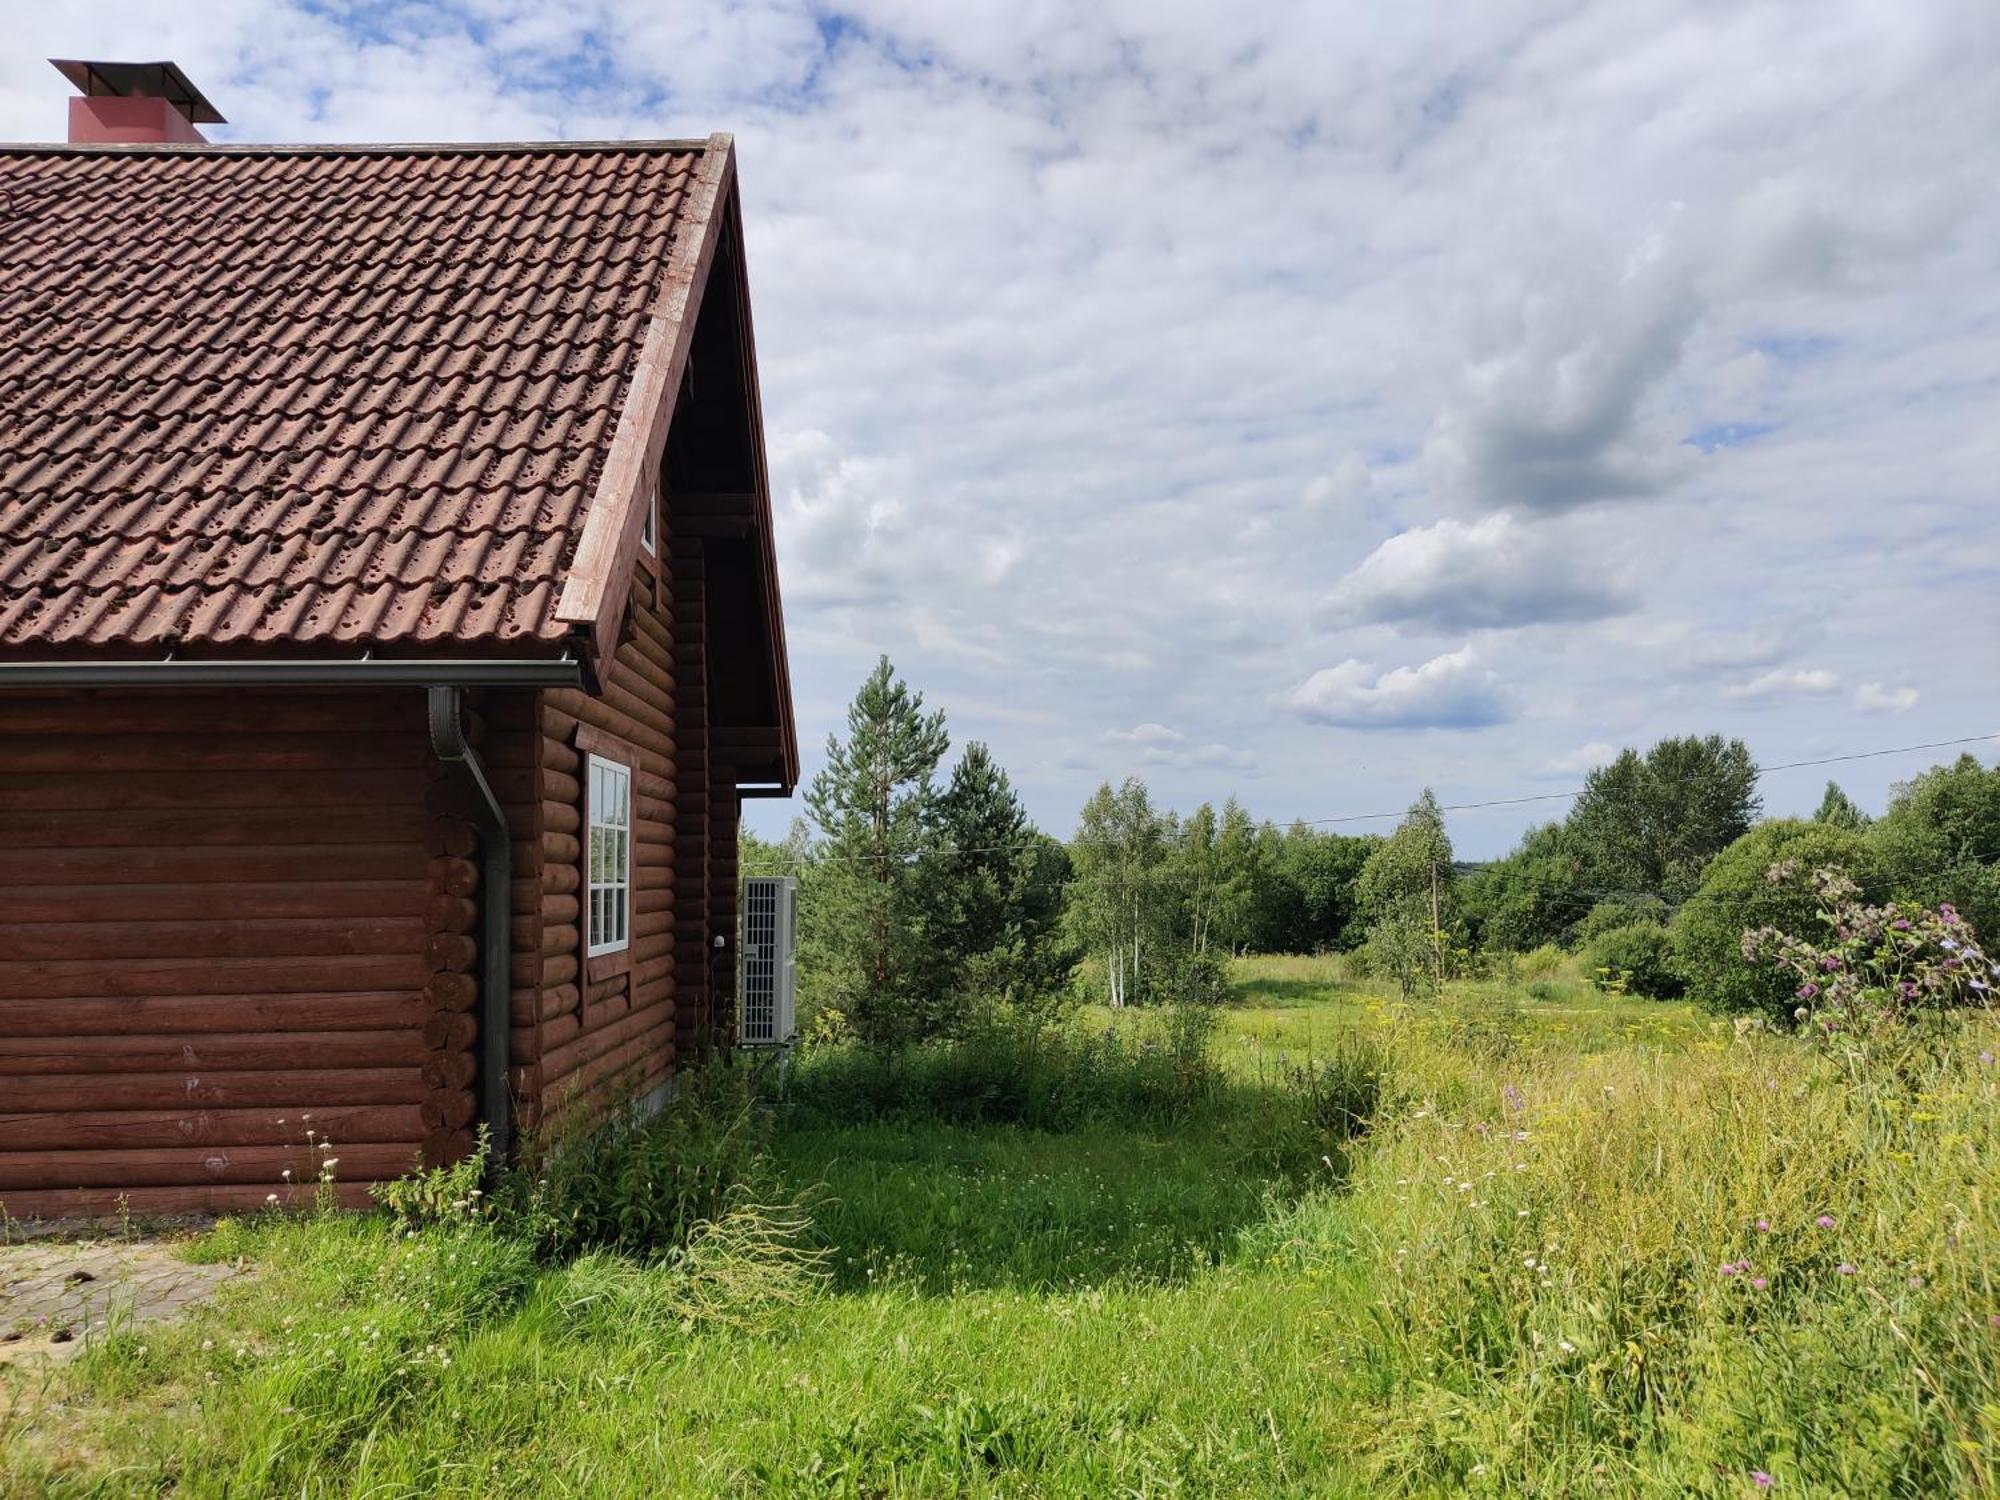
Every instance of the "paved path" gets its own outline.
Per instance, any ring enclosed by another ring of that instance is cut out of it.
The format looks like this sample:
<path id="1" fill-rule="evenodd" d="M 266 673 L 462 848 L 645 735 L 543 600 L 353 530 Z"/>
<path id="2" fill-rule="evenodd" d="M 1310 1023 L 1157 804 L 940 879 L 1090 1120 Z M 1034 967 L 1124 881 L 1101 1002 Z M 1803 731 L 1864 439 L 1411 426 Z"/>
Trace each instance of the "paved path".
<path id="1" fill-rule="evenodd" d="M 157 1242 L 40 1242 L 0 1247 L 0 1363 L 46 1357 L 62 1359 L 80 1350 L 86 1335 L 100 1333 L 111 1323 L 130 1327 L 162 1322 L 213 1296 L 220 1286 L 246 1271 L 239 1264 L 189 1264 L 176 1258 L 171 1246 Z"/>

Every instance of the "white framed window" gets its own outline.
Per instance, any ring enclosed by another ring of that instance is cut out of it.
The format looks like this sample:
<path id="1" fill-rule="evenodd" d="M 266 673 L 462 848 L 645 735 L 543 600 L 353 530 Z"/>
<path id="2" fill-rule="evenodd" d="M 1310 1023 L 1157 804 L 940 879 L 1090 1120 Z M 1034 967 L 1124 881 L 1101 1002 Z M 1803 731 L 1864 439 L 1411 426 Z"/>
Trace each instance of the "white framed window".
<path id="1" fill-rule="evenodd" d="M 588 757 L 587 898 L 586 954 L 591 957 L 622 951 L 629 946 L 631 913 L 631 769 L 623 763 L 593 753 Z"/>
<path id="2" fill-rule="evenodd" d="M 657 489 L 647 495 L 645 512 L 642 519 L 641 546 L 648 555 L 657 555 L 658 499 Z"/>

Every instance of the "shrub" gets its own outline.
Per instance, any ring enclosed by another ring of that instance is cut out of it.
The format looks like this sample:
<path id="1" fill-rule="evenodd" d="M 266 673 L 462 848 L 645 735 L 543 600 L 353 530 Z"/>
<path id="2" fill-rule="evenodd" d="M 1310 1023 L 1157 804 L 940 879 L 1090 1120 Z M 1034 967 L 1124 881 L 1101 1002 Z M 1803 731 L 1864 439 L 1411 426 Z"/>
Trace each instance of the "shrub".
<path id="1" fill-rule="evenodd" d="M 1666 928 L 1657 922 L 1642 920 L 1611 928 L 1596 935 L 1586 950 L 1586 966 L 1592 973 L 1608 974 L 1622 981 L 1623 992 L 1651 999 L 1677 999 L 1684 987 L 1674 960 L 1673 943 Z"/>
<path id="2" fill-rule="evenodd" d="M 1813 1022 L 1813 1031 L 1824 1038 L 1863 1039 L 1901 1022 L 1963 1006 L 1988 1004 L 2000 967 L 1988 959 L 1968 925 L 1949 902 L 1932 912 L 1914 903 L 1864 904 L 1857 886 L 1841 871 L 1821 867 L 1810 880 L 1825 940 L 1819 942 L 1767 926 L 1742 935 L 1744 959 L 1771 967 L 1795 982 L 1796 1018 Z M 1775 887 L 1800 884 L 1798 866 L 1789 861 L 1773 867 L 1766 876 Z"/>
<path id="3" fill-rule="evenodd" d="M 757 1107 L 747 1069 L 712 1064 L 678 1074 L 678 1090 L 660 1111 L 649 1114 L 632 1098 L 598 1121 L 580 1111 L 561 1117 L 551 1133 L 528 1146 L 529 1167 L 516 1172 L 501 1188 L 501 1213 L 524 1225 L 544 1257 L 561 1257 L 596 1248 L 647 1258 L 665 1256 L 685 1245 L 697 1224 L 720 1219 L 742 1194 L 760 1184 L 769 1127 L 767 1115 Z"/>
<path id="4" fill-rule="evenodd" d="M 1733 843 L 1709 864 L 1697 892 L 1682 905 L 1672 925 L 1676 965 L 1691 997 L 1717 1012 L 1756 1012 L 1786 1022 L 1797 1002 L 1791 994 L 1796 984 L 1776 969 L 1746 964 L 1740 943 L 1745 930 L 1768 926 L 1795 933 L 1816 930 L 1818 905 L 1812 892 L 1799 884 L 1775 885 L 1765 877 L 1768 869 L 1789 859 L 1808 869 L 1827 865 L 1846 869 L 1865 884 L 1876 873 L 1870 845 L 1864 835 L 1834 826 L 1797 820 L 1774 820 L 1759 825 Z"/>
<path id="5" fill-rule="evenodd" d="M 1520 955 L 1516 961 L 1516 972 L 1522 980 L 1546 980 L 1561 976 L 1568 968 L 1569 956 L 1553 944 L 1545 944 Z"/>
<path id="6" fill-rule="evenodd" d="M 1579 949 L 1587 950 L 1595 940 L 1614 930 L 1642 923 L 1664 927 L 1670 915 L 1665 902 L 1656 897 L 1644 896 L 1614 898 L 1596 903 L 1577 925 L 1575 935 Z"/>

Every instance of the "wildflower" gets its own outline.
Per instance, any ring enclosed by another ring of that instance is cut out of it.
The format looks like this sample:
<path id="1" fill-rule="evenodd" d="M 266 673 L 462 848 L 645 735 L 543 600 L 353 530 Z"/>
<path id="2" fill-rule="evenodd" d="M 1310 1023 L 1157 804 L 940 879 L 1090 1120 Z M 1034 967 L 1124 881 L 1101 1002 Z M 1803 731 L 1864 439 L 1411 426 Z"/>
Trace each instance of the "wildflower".
<path id="1" fill-rule="evenodd" d="M 1979 1060 L 1982 1065 L 1990 1067 L 1994 1065 L 1996 1060 L 1995 1055 L 1991 1050 L 1983 1051 L 1979 1054 Z"/>
<path id="2" fill-rule="evenodd" d="M 1769 1233 L 1771 1225 L 1768 1219 L 1760 1216 L 1755 1222 L 1755 1229 L 1760 1233 Z"/>
<path id="3" fill-rule="evenodd" d="M 2000 1329 L 2000 1314 L 1989 1315 L 1989 1327 Z M 143 1347 L 141 1351 L 143 1354 Z"/>
<path id="4" fill-rule="evenodd" d="M 1773 1487 L 1775 1483 L 1773 1476 L 1763 1470 L 1753 1470 L 1750 1475 L 1752 1483 L 1760 1490 L 1769 1489 Z"/>
<path id="5" fill-rule="evenodd" d="M 1560 1340 L 1558 1346 L 1563 1353 L 1568 1354 L 1572 1354 L 1576 1352 L 1575 1346 L 1566 1339 Z"/>
<path id="6" fill-rule="evenodd" d="M 1938 912 L 1943 922 L 1948 925 L 1955 925 L 1959 919 L 1954 905 L 1948 901 L 1939 904 Z"/>
<path id="7" fill-rule="evenodd" d="M 1858 1274 L 1856 1267 L 1849 1263 L 1843 1263 L 1837 1267 L 1837 1273 L 1842 1276 L 1853 1276 Z"/>
<path id="8" fill-rule="evenodd" d="M 1820 1229 L 1833 1229 L 1836 1225 L 1835 1217 L 1829 1214 L 1821 1214 L 1816 1218 L 1815 1223 Z"/>
<path id="9" fill-rule="evenodd" d="M 1908 1278 L 1907 1284 L 1912 1289 L 1921 1289 L 1924 1285 L 1924 1278 L 1919 1275 L 1913 1275 Z"/>
<path id="10" fill-rule="evenodd" d="M 1795 992 L 1797 997 L 1803 1000 L 1811 1000 L 1820 994 L 1820 988 L 1817 984 L 1809 982 L 1800 985 Z"/>
<path id="11" fill-rule="evenodd" d="M 275 1192 L 267 1194 L 266 1203 L 274 1205 L 279 1202 L 279 1195 Z"/>
<path id="12" fill-rule="evenodd" d="M 1738 1268 L 1735 1264 L 1725 1263 L 1718 1268 L 1719 1274 L 1725 1277 L 1732 1277 L 1738 1274 Z"/>
<path id="13" fill-rule="evenodd" d="M 1752 1278 L 1751 1284 L 1754 1289 L 1761 1291 L 1768 1287 L 1768 1282 L 1767 1278 L 1761 1277 Z"/>
<path id="14" fill-rule="evenodd" d="M 1908 918 L 1898 918 L 1891 924 L 1894 931 L 1907 931 L 1912 927 Z"/>

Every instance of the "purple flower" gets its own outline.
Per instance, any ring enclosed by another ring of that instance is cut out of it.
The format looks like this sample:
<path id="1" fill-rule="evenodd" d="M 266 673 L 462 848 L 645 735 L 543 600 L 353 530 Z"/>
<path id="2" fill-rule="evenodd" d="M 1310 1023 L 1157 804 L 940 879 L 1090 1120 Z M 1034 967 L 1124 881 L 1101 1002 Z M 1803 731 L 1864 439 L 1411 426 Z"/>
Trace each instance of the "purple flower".
<path id="1" fill-rule="evenodd" d="M 1826 955 L 1822 960 L 1822 968 L 1828 972 L 1837 971 L 1841 966 L 1841 960 L 1835 955 Z"/>
<path id="2" fill-rule="evenodd" d="M 1833 1215 L 1827 1214 L 1822 1214 L 1815 1219 L 1816 1226 L 1823 1229 L 1833 1229 L 1837 1223 Z"/>
<path id="3" fill-rule="evenodd" d="M 1799 986 L 1795 992 L 1798 999 L 1810 1000 L 1816 997 L 1820 992 L 1819 986 L 1811 981 Z"/>
<path id="4" fill-rule="evenodd" d="M 1750 1476 L 1751 1481 L 1759 1490 L 1771 1489 L 1775 1483 L 1773 1476 L 1763 1470 L 1752 1470 Z"/>
<path id="5" fill-rule="evenodd" d="M 1724 1277 L 1732 1277 L 1738 1274 L 1738 1269 L 1737 1265 L 1725 1263 L 1718 1268 L 1718 1274 Z"/>
<path id="6" fill-rule="evenodd" d="M 1988 1051 L 1982 1051 L 1979 1055 L 1980 1064 L 1990 1067 L 1994 1065 L 1996 1060 L 1994 1052 Z"/>
<path id="7" fill-rule="evenodd" d="M 1959 920 L 1957 911 L 1952 903 L 1946 902 L 1939 905 L 1939 914 L 1944 923 L 1948 925 L 1956 924 Z"/>
<path id="8" fill-rule="evenodd" d="M 1767 1278 L 1761 1277 L 1752 1278 L 1751 1284 L 1755 1290 L 1765 1290 L 1768 1286 L 1768 1282 Z"/>
<path id="9" fill-rule="evenodd" d="M 1771 1225 L 1768 1219 L 1760 1216 L 1755 1222 L 1755 1229 L 1760 1233 L 1769 1233 Z"/>
<path id="10" fill-rule="evenodd" d="M 1989 1326 L 2000 1330 L 2000 1314 L 1991 1314 L 1989 1317 Z"/>
<path id="11" fill-rule="evenodd" d="M 1842 1263 L 1837 1269 L 1837 1273 L 1842 1276 L 1853 1276 L 1858 1274 L 1856 1267 L 1849 1263 Z"/>
<path id="12" fill-rule="evenodd" d="M 1520 1113 L 1525 1107 L 1525 1100 L 1519 1089 L 1513 1083 L 1509 1083 L 1503 1087 L 1503 1099 L 1509 1112 L 1516 1114 Z"/>
<path id="13" fill-rule="evenodd" d="M 1738 1260 L 1735 1264 L 1738 1271 L 1743 1272 L 1748 1272 L 1751 1268 L 1751 1262 L 1746 1258 Z"/>
<path id="14" fill-rule="evenodd" d="M 1907 918 L 1899 918 L 1891 924 L 1893 929 L 1897 931 L 1906 931 L 1910 930 L 1911 924 Z"/>

